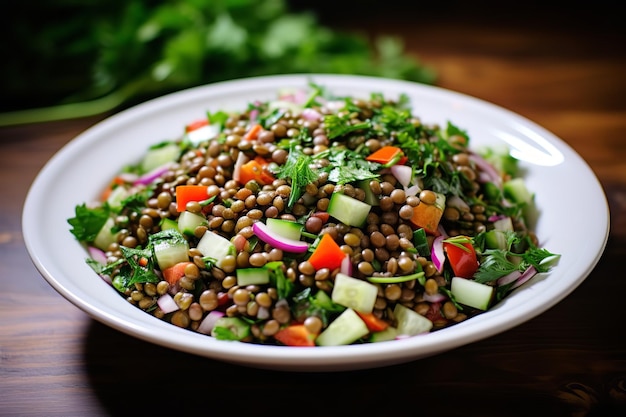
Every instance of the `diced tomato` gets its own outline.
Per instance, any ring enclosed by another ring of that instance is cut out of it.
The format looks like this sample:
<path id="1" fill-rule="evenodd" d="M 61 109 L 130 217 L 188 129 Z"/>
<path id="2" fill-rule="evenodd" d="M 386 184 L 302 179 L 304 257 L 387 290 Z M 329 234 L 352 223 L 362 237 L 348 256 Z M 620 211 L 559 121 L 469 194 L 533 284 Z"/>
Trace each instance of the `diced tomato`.
<path id="1" fill-rule="evenodd" d="M 470 242 L 461 243 L 463 249 L 456 244 L 444 241 L 443 245 L 448 259 L 455 275 L 456 276 L 466 278 L 471 278 L 477 270 L 479 266 L 475 249 Z"/>
<path id="2" fill-rule="evenodd" d="M 363 320 L 367 327 L 371 332 L 376 332 L 385 330 L 389 325 L 387 322 L 379 318 L 372 313 L 367 313 L 356 311 L 359 317 Z"/>
<path id="3" fill-rule="evenodd" d="M 298 346 L 302 347 L 311 346 L 315 346 L 315 335 L 308 331 L 305 325 L 301 324 L 293 324 L 279 330 L 274 336 L 275 339 L 285 345 L 290 346 Z"/>

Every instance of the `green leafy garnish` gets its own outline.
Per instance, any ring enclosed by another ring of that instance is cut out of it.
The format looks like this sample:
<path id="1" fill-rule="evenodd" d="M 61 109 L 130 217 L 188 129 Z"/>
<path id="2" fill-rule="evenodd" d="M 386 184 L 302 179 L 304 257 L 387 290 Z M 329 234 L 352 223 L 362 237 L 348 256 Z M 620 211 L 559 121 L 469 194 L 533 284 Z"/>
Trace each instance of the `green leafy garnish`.
<path id="1" fill-rule="evenodd" d="M 278 167 L 277 174 L 278 178 L 285 179 L 291 182 L 291 192 L 288 201 L 288 207 L 292 207 L 302 194 L 307 185 L 317 180 L 318 176 L 315 170 L 310 166 L 313 162 L 313 158 L 309 155 L 304 154 L 298 146 L 296 141 L 293 141 L 290 146 L 289 155 L 285 164 Z"/>
<path id="2" fill-rule="evenodd" d="M 110 210 L 107 204 L 93 208 L 89 208 L 84 204 L 75 206 L 75 217 L 70 218 L 66 221 L 72 226 L 71 233 L 80 241 L 90 242 L 94 241 L 98 233 L 110 216 Z"/>

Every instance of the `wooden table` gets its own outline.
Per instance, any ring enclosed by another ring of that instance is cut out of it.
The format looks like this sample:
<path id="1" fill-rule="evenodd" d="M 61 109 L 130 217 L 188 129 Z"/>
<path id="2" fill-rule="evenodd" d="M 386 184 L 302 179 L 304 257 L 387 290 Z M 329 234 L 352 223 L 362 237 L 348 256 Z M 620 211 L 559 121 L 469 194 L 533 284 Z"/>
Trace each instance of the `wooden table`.
<path id="1" fill-rule="evenodd" d="M 31 264 L 21 233 L 21 210 L 29 185 L 45 162 L 74 136 L 99 121 L 100 117 L 0 129 L 1 190 L 0 251 L 0 416 L 88 416 L 123 415 L 222 415 L 513 416 L 623 416 L 626 411 L 626 315 L 624 311 L 626 288 L 626 90 L 626 37 L 613 10 L 599 10 L 589 16 L 582 9 L 570 14 L 554 9 L 551 14 L 491 9 L 491 19 L 453 2 L 451 8 L 433 7 L 425 14 L 410 12 L 379 13 L 375 19 L 352 18 L 342 27 L 374 34 L 389 33 L 402 36 L 409 51 L 438 72 L 438 85 L 496 103 L 533 120 L 565 140 L 590 164 L 605 190 L 612 215 L 610 237 L 604 254 L 590 276 L 567 298 L 543 314 L 511 330 L 437 356 L 387 368 L 341 373 L 285 373 L 245 368 L 174 351 L 137 340 L 94 321 L 54 291 Z M 571 226 L 580 229 L 584 246 L 585 219 Z M 339 17 L 324 17 L 329 24 L 340 26 Z M 580 203 L 584 204 L 585 190 L 580 190 Z"/>

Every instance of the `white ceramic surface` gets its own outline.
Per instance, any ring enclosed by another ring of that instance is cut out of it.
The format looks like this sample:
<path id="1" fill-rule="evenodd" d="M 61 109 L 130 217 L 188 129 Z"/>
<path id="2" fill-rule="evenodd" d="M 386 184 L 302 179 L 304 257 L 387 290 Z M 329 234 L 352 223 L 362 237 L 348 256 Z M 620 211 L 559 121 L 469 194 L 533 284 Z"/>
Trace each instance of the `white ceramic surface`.
<path id="1" fill-rule="evenodd" d="M 253 78 L 224 82 L 177 92 L 142 104 L 114 115 L 82 133 L 57 152 L 35 178 L 25 201 L 22 220 L 25 243 L 34 264 L 48 283 L 65 298 L 95 319 L 126 334 L 173 349 L 241 365 L 287 371 L 335 371 L 371 368 L 417 360 L 489 337 L 512 328 L 544 312 L 572 292 L 590 273 L 598 261 L 607 242 L 609 229 L 609 212 L 605 194 L 595 175 L 583 159 L 561 139 L 529 120 L 502 108 L 478 99 L 436 87 L 396 80 L 344 75 L 300 75 L 296 74 Z M 86 252 L 69 231 L 68 218 L 73 217 L 75 205 L 95 199 L 100 191 L 123 165 L 137 162 L 149 145 L 179 136 L 185 124 L 211 111 L 222 109 L 241 110 L 252 100 L 275 98 L 278 90 L 285 87 L 305 87 L 311 79 L 336 94 L 368 97 L 373 91 L 395 99 L 403 92 L 409 96 L 415 113 L 426 123 L 445 123 L 449 120 L 468 132 L 472 147 L 504 143 L 511 147 L 513 155 L 521 160 L 528 186 L 536 195 L 536 202 L 540 212 L 536 230 L 541 245 L 563 257 L 551 273 L 538 275 L 488 312 L 446 329 L 403 340 L 350 346 L 303 348 L 266 346 L 223 341 L 177 327 L 155 318 L 130 304 L 96 275 L 85 262 Z M 584 208 L 579 204 L 582 191 L 587 203 Z M 585 230 L 578 227 L 585 218 Z M 581 245 L 581 231 L 586 235 Z"/>

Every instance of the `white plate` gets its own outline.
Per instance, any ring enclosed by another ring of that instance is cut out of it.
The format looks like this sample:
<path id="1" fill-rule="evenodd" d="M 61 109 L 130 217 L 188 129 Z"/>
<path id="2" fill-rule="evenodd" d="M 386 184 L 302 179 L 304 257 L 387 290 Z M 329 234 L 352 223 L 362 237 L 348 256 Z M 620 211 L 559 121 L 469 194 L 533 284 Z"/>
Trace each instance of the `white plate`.
<path id="1" fill-rule="evenodd" d="M 166 347 L 223 361 L 261 368 L 297 371 L 332 371 L 371 368 L 411 361 L 441 353 L 491 336 L 512 328 L 544 312 L 572 292 L 591 272 L 603 252 L 609 233 L 609 211 L 604 192 L 593 172 L 581 157 L 560 139 L 536 124 L 514 113 L 484 101 L 440 88 L 402 81 L 367 77 L 319 74 L 274 76 L 229 81 L 182 91 L 147 102 L 112 116 L 81 134 L 56 153 L 40 172 L 30 188 L 23 210 L 23 232 L 26 246 L 35 265 L 44 278 L 63 296 L 95 319 L 126 334 Z M 257 345 L 223 341 L 177 327 L 153 317 L 129 303 L 96 275 L 85 262 L 86 252 L 70 233 L 67 219 L 73 217 L 75 205 L 94 200 L 99 192 L 124 165 L 137 162 L 151 144 L 178 137 L 186 123 L 219 109 L 242 110 L 253 99 L 274 99 L 278 90 L 285 87 L 306 87 L 310 79 L 337 94 L 367 97 L 374 91 L 396 99 L 402 92 L 409 95 L 415 113 L 425 122 L 445 124 L 448 120 L 469 133 L 472 147 L 505 142 L 522 162 L 528 186 L 535 194 L 540 214 L 536 229 L 541 245 L 562 256 L 559 264 L 551 273 L 538 275 L 488 312 L 446 329 L 422 336 L 388 342 L 334 347 L 299 348 Z M 585 205 L 580 204 L 580 191 L 584 189 Z M 578 226 L 585 218 L 584 237 Z"/>

